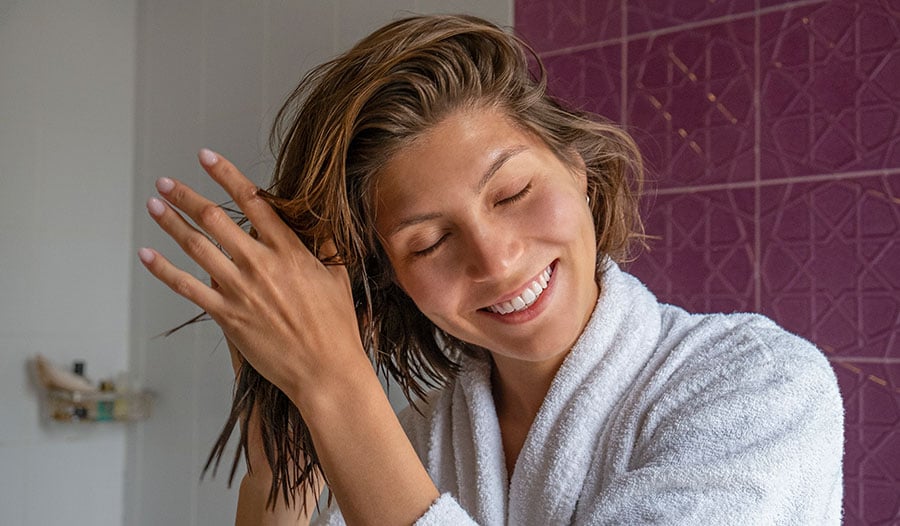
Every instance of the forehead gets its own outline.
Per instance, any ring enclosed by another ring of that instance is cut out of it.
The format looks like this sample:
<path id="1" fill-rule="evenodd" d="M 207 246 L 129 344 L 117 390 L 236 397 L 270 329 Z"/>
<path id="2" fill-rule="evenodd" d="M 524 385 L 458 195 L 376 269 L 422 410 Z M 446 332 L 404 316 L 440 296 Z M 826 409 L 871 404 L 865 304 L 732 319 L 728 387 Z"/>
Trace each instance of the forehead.
<path id="1" fill-rule="evenodd" d="M 481 179 L 494 163 L 513 151 L 517 153 L 539 147 L 541 143 L 530 134 L 525 132 L 501 112 L 495 110 L 473 111 L 456 112 L 443 120 L 393 156 L 377 174 L 375 188 L 376 206 L 382 214 L 399 206 L 406 206 L 427 198 L 430 194 L 477 190 Z"/>

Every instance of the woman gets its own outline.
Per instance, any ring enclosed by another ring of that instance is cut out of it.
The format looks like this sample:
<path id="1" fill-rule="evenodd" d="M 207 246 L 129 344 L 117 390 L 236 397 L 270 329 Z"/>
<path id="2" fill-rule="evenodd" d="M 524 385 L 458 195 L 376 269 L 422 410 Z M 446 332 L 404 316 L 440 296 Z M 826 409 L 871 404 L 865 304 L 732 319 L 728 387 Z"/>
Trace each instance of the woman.
<path id="1" fill-rule="evenodd" d="M 324 476 L 338 503 L 320 517 L 325 524 L 749 524 L 819 524 L 840 522 L 842 409 L 835 379 L 824 357 L 812 346 L 757 315 L 694 315 L 657 302 L 650 292 L 618 267 L 641 230 L 636 203 L 642 166 L 632 139 L 614 126 L 562 108 L 546 94 L 544 78 L 531 78 L 522 44 L 490 23 L 466 16 L 407 18 L 382 28 L 305 79 L 280 112 L 274 135 L 281 139 L 272 189 L 261 192 L 220 155 L 202 149 L 201 166 L 229 193 L 253 226 L 249 236 L 219 207 L 171 178 L 157 181 L 162 198 L 148 201 L 149 213 L 213 279 L 208 287 L 148 248 L 138 253 L 152 274 L 210 314 L 228 338 L 238 378 L 232 416 L 214 453 L 219 453 L 238 418 L 250 468 L 241 485 L 237 523 L 303 524 Z M 417 407 L 395 417 L 368 358 L 394 376 Z M 175 209 L 191 217 L 203 232 L 190 226 Z"/>

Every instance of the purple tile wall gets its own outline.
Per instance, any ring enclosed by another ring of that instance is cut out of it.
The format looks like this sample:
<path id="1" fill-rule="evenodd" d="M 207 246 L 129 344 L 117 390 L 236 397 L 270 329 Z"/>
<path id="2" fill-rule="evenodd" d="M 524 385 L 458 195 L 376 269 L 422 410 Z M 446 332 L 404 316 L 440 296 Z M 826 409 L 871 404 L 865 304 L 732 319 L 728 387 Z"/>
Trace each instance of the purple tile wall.
<path id="1" fill-rule="evenodd" d="M 845 491 L 845 524 L 900 524 L 900 4 L 895 0 L 680 0 L 516 0 L 515 30 L 533 44 L 546 64 L 553 93 L 577 106 L 626 125 L 640 144 L 650 167 L 650 192 L 644 203 L 647 233 L 658 237 L 630 268 L 662 299 L 698 311 L 758 311 L 814 342 L 830 358 L 844 396 L 846 416 Z"/>

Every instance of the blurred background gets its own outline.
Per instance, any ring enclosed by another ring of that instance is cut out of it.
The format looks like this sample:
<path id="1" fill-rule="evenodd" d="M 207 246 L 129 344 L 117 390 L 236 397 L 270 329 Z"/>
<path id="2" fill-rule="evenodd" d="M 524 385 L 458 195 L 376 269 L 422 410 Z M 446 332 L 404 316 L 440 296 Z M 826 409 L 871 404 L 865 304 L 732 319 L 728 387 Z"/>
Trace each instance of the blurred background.
<path id="1" fill-rule="evenodd" d="M 900 247 L 900 6 L 887 1 L 655 0 L 428 0 L 334 1 L 0 0 L 0 400 L 0 525 L 231 524 L 237 490 L 226 488 L 227 471 L 200 483 L 200 472 L 229 408 L 232 376 L 225 346 L 212 323 L 193 325 L 168 338 L 153 338 L 198 312 L 152 279 L 136 260 L 136 247 L 152 246 L 199 273 L 147 217 L 144 204 L 158 176 L 180 177 L 217 200 L 226 198 L 200 171 L 194 154 L 204 145 L 224 153 L 262 186 L 272 167 L 266 144 L 268 128 L 281 102 L 309 68 L 335 55 L 384 22 L 411 12 L 469 12 L 511 27 L 531 41 L 547 64 L 554 94 L 625 125 L 638 139 L 650 163 L 652 179 L 645 205 L 648 233 L 660 237 L 629 267 L 663 299 L 699 311 L 760 311 L 816 343 L 831 360 L 844 393 L 847 419 L 845 515 L 847 524 L 893 524 L 900 520 Z M 45 419 L 25 362 L 39 352 L 61 366 L 84 359 L 87 377 L 97 380 L 129 371 L 134 383 L 158 393 L 152 418 L 141 423 L 59 424 Z"/>
<path id="2" fill-rule="evenodd" d="M 305 1 L 131 0 L 0 0 L 0 315 L 0 525 L 215 525 L 232 524 L 238 488 L 227 489 L 228 465 L 213 479 L 200 482 L 200 472 L 230 409 L 232 377 L 227 350 L 214 323 L 195 324 L 167 338 L 154 337 L 197 314 L 197 309 L 156 282 L 139 263 L 135 250 L 143 245 L 158 248 L 181 266 L 202 274 L 148 218 L 145 205 L 159 176 L 176 176 L 220 202 L 227 199 L 202 171 L 195 158 L 198 148 L 209 147 L 224 153 L 261 186 L 267 183 L 272 165 L 267 146 L 268 129 L 280 105 L 308 69 L 336 55 L 379 26 L 404 13 L 445 11 L 474 13 L 508 26 L 512 24 L 512 1 L 366 0 Z M 83 359 L 86 376 L 95 381 L 129 370 L 134 383 L 157 393 L 152 417 L 142 423 L 57 423 L 42 417 L 38 393 L 25 363 L 39 352 L 63 368 Z"/>

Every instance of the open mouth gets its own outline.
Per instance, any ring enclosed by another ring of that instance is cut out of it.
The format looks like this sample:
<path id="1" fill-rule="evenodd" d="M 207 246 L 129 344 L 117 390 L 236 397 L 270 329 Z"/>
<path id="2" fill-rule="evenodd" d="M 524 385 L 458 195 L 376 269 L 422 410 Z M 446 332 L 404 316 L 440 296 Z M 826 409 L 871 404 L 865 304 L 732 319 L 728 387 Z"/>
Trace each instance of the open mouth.
<path id="1" fill-rule="evenodd" d="M 484 309 L 490 312 L 501 315 L 506 315 L 525 310 L 537 301 L 547 288 L 553 273 L 553 263 L 547 267 L 517 296 L 511 300 L 495 304 Z"/>

